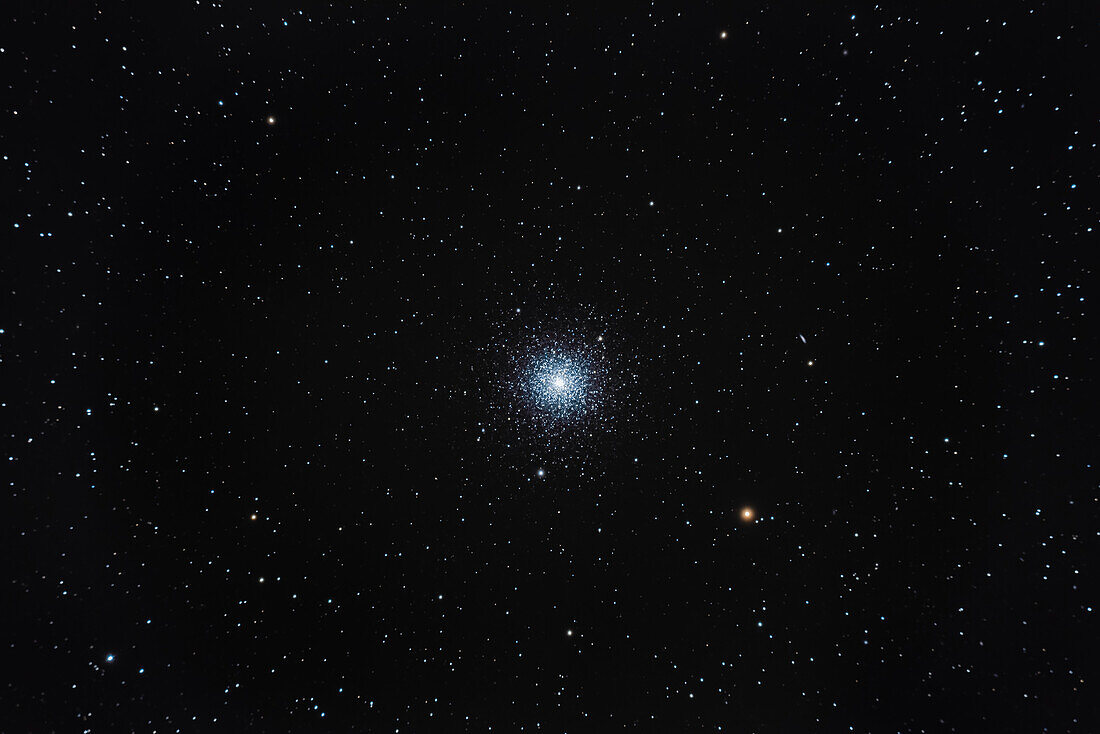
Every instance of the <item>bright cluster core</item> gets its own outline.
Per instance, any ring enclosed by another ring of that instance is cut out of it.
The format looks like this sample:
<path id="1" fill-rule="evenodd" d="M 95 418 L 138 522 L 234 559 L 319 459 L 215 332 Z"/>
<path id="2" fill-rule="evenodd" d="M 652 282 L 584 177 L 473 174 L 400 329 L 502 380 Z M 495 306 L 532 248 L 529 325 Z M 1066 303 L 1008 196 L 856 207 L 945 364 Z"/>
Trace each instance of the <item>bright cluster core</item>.
<path id="1" fill-rule="evenodd" d="M 546 353 L 533 355 L 523 377 L 523 386 L 532 409 L 542 417 L 555 420 L 565 420 L 582 417 L 592 405 L 592 378 L 587 367 L 581 362 L 551 351 Z"/>

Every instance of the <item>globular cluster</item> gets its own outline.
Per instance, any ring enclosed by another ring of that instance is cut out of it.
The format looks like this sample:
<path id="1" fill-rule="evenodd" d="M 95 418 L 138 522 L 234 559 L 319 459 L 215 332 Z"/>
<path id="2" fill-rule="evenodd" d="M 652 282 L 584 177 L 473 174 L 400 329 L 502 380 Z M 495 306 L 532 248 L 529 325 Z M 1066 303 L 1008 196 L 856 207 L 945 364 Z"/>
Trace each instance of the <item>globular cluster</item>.
<path id="1" fill-rule="evenodd" d="M 486 404 L 490 413 L 488 424 L 509 443 L 540 456 L 549 451 L 558 460 L 583 463 L 607 452 L 611 437 L 631 429 L 631 419 L 644 397 L 639 390 L 639 358 L 636 344 L 623 333 L 624 318 L 584 306 L 568 306 L 529 316 L 524 309 L 497 324 L 496 337 L 482 350 L 486 360 Z"/>
<path id="2" fill-rule="evenodd" d="M 565 436 L 605 422 L 609 406 L 609 396 L 614 394 L 622 375 L 615 370 L 604 344 L 576 328 L 555 329 L 542 322 L 522 328 L 518 337 L 509 341 L 505 347 L 505 366 L 497 378 L 505 407 L 516 421 L 537 432 Z"/>

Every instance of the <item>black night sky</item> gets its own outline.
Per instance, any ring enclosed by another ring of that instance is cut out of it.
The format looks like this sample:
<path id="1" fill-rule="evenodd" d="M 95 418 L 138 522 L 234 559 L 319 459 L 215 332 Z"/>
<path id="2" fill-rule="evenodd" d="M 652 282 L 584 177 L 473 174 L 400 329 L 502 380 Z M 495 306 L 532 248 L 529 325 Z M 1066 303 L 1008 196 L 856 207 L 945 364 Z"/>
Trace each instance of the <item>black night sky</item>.
<path id="1" fill-rule="evenodd" d="M 4 456 L 5 659 L 0 728 L 4 732 L 1080 732 L 1098 732 L 1094 560 L 1100 516 L 1096 474 L 1096 337 L 1089 324 L 1095 272 L 1097 178 L 1096 11 L 1086 2 L 952 3 L 915 7 L 817 3 L 245 3 L 199 2 L 16 2 L 0 22 L 2 203 L 0 346 Z"/>

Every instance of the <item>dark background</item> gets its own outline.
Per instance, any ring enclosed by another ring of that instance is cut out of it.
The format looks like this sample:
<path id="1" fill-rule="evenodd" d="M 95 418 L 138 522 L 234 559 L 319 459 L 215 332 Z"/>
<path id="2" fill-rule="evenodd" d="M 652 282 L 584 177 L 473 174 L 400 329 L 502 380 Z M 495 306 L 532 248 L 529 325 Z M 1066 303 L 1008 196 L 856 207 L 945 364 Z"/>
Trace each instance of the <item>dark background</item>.
<path id="1" fill-rule="evenodd" d="M 1096 15 L 1090 3 L 955 3 L 917 10 L 855 3 L 425 4 L 55 3 L 7 5 L 0 26 L 2 176 L 0 355 L 7 494 L 2 513 L 6 583 L 2 732 L 402 731 L 1095 732 L 1097 508 L 1094 328 L 1088 327 L 1096 248 Z M 501 407 L 509 333 L 549 319 L 607 333 L 607 352 L 637 374 L 611 373 L 617 401 L 584 439 L 516 431 Z"/>

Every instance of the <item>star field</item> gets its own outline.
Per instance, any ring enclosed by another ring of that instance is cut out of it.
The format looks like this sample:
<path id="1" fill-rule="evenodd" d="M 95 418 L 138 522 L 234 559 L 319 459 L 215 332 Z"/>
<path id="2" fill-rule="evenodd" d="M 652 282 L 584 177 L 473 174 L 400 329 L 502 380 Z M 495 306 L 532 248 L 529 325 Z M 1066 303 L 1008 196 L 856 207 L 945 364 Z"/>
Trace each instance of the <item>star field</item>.
<path id="1" fill-rule="evenodd" d="M 691 2 L 611 8 L 593 4 L 199 3 L 18 4 L 9 9 L 0 54 L 9 70 L 0 104 L 4 308 L 0 309 L 4 478 L 5 661 L 0 732 L 552 732 L 905 732 L 1098 732 L 1095 565 L 1099 517 L 1094 408 L 1097 160 L 1095 14 L 1087 4 L 1023 2 L 914 6 Z"/>

